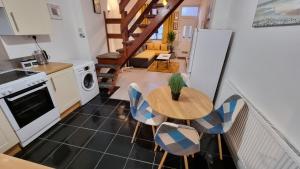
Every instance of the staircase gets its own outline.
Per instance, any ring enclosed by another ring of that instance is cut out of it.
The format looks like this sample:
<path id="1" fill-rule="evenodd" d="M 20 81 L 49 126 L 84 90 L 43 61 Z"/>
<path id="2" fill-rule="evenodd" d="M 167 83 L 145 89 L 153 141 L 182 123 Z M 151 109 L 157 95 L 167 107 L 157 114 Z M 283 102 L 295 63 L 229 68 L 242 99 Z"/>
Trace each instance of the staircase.
<path id="1" fill-rule="evenodd" d="M 127 5 L 129 4 L 130 0 L 120 0 L 119 7 L 121 18 L 113 18 L 115 19 L 105 17 L 107 38 L 107 42 L 109 42 L 109 39 L 123 39 L 123 48 L 117 50 L 119 57 L 112 58 L 102 57 L 98 57 L 98 61 L 100 65 L 98 68 L 102 68 L 106 64 L 110 65 L 114 65 L 119 68 L 126 64 L 127 62 L 151 36 L 176 9 L 184 0 L 168 0 L 167 6 L 160 3 L 159 4 L 159 0 L 151 0 L 148 5 L 140 15 L 139 12 L 149 0 L 139 0 L 135 3 L 130 11 L 125 10 Z M 107 24 L 120 24 L 121 32 L 120 34 L 112 34 L 108 33 L 107 28 Z M 111 72 L 110 75 L 98 74 L 100 77 L 105 79 L 112 78 Z M 100 86 L 110 86 L 105 82 L 101 81 Z M 152 9 L 157 9 L 157 15 L 152 14 Z M 130 28 L 129 25 L 136 16 L 137 18 Z M 146 19 L 148 19 L 148 24 L 141 23 Z M 142 31 L 136 34 L 138 28 Z M 117 75 L 113 76 L 116 80 Z M 113 73 L 117 74 L 118 70 Z M 128 40 L 133 39 L 135 40 Z"/>

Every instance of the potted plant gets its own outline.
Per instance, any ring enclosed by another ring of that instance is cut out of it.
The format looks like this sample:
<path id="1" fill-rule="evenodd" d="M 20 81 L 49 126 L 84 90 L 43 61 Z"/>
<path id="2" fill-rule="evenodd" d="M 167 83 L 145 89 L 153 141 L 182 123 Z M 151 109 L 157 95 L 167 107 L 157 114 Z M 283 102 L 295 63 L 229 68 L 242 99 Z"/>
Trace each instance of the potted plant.
<path id="1" fill-rule="evenodd" d="M 170 50 L 171 54 L 172 52 L 173 54 L 174 48 L 173 44 L 176 38 L 176 33 L 172 31 L 169 32 L 167 37 Z"/>
<path id="2" fill-rule="evenodd" d="M 177 74 L 173 74 L 170 78 L 169 81 L 169 85 L 171 90 L 172 98 L 173 100 L 178 101 L 178 100 L 180 96 L 181 90 L 185 85 L 185 83 L 180 73 L 175 73 Z"/>

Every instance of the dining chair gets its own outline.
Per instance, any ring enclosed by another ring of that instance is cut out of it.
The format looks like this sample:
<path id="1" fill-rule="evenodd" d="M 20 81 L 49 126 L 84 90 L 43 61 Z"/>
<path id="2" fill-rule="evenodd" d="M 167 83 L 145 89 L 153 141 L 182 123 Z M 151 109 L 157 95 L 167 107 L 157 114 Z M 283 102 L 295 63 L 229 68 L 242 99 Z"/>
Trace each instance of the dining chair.
<path id="1" fill-rule="evenodd" d="M 188 164 L 188 160 L 187 157 L 196 153 L 200 151 L 200 137 L 196 129 L 192 127 L 184 125 L 177 124 L 173 123 L 165 122 L 160 125 L 160 126 L 157 130 L 157 131 L 154 138 L 156 144 L 158 145 L 165 151 L 159 165 L 159 169 L 160 169 L 164 166 L 163 165 L 168 153 L 179 156 L 183 156 L 184 158 L 185 169 L 189 168 Z"/>
<path id="2" fill-rule="evenodd" d="M 246 102 L 238 95 L 232 95 L 232 96 L 225 100 L 225 102 L 217 109 L 213 111 L 208 115 L 202 118 L 192 121 L 192 126 L 196 128 L 199 132 L 211 134 L 217 134 L 218 138 L 219 157 L 221 161 L 222 159 L 223 161 L 222 149 L 221 138 L 221 134 L 223 134 L 227 132 L 232 126 L 238 114 L 248 108 Z"/>
<path id="3" fill-rule="evenodd" d="M 152 126 L 153 137 L 155 134 L 155 126 L 158 126 L 163 123 L 166 119 L 165 117 L 154 112 L 147 101 L 145 100 L 139 87 L 136 83 L 131 83 L 129 86 L 129 92 L 128 90 L 130 101 L 130 112 L 132 116 L 137 122 L 131 143 L 133 143 L 135 139 L 139 126 L 140 128 L 141 123 Z"/>

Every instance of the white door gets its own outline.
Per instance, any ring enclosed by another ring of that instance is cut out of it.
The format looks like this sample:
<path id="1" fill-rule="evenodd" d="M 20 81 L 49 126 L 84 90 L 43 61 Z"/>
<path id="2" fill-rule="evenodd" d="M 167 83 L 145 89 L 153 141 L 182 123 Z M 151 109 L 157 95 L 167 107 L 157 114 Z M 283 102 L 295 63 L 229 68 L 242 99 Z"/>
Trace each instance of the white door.
<path id="1" fill-rule="evenodd" d="M 8 17 L 12 27 L 15 33 L 15 35 L 29 35 L 46 34 L 50 34 L 51 27 L 50 20 L 50 16 L 48 10 L 47 5 L 45 0 L 2 0 L 5 8 L 6 13 Z"/>
<path id="2" fill-rule="evenodd" d="M 197 43 L 194 58 L 193 56 L 192 71 L 190 77 L 190 86 L 199 90 L 203 92 L 209 96 L 211 100 L 213 100 L 221 73 L 231 37 L 232 31 L 228 30 L 215 30 L 199 29 L 198 34 Z"/>
<path id="3" fill-rule="evenodd" d="M 178 36 L 178 44 L 176 48 L 176 56 L 179 57 L 183 57 L 187 58 L 190 54 L 191 47 L 193 36 L 193 30 L 197 27 L 199 19 L 198 17 L 199 13 L 199 5 L 195 5 L 193 6 L 181 6 L 179 14 L 180 13 L 178 25 L 179 24 L 177 36 Z M 190 12 L 190 10 L 196 8 L 198 8 L 198 11 Z"/>
<path id="4" fill-rule="evenodd" d="M 76 81 L 74 72 L 72 67 L 67 69 L 48 75 L 53 88 L 55 100 L 58 107 L 59 112 L 62 113 L 80 100 L 79 91 L 77 85 L 77 81 Z"/>

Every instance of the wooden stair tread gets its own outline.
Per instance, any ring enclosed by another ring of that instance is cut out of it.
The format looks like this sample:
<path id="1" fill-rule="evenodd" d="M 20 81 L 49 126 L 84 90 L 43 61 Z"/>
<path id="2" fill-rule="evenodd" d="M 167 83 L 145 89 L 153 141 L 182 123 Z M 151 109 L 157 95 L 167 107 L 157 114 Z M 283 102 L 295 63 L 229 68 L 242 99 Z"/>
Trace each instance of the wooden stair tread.
<path id="1" fill-rule="evenodd" d="M 106 18 L 105 20 L 107 24 L 121 24 L 122 20 L 121 18 Z"/>
<path id="2" fill-rule="evenodd" d="M 158 4 L 155 4 L 151 7 L 154 8 L 163 8 L 165 6 L 161 3 L 156 3 Z"/>
<path id="3" fill-rule="evenodd" d="M 115 76 L 115 74 L 113 73 L 101 73 L 97 74 L 97 77 L 110 78 L 114 78 Z"/>
<path id="4" fill-rule="evenodd" d="M 98 84 L 100 89 L 101 87 L 102 89 L 105 88 L 110 88 L 114 87 L 113 83 L 111 82 L 101 82 Z"/>
<path id="5" fill-rule="evenodd" d="M 135 37 L 133 38 L 138 37 L 140 36 L 140 33 L 130 33 L 130 36 Z"/>
<path id="6" fill-rule="evenodd" d="M 121 54 L 125 51 L 124 50 L 122 47 L 121 49 L 117 49 L 116 51 Z"/>
<path id="7" fill-rule="evenodd" d="M 107 53 L 100 55 L 97 56 L 98 59 L 118 59 L 122 56 L 118 53 L 116 52 L 110 52 L 112 53 Z"/>
<path id="8" fill-rule="evenodd" d="M 128 41 L 121 42 L 124 44 L 122 45 L 129 45 L 133 44 L 135 40 L 130 40 Z"/>
<path id="9" fill-rule="evenodd" d="M 122 39 L 122 35 L 120 34 L 116 34 L 108 33 L 107 36 L 107 38 L 114 39 Z"/>
<path id="10" fill-rule="evenodd" d="M 148 26 L 148 24 L 139 24 L 138 27 L 141 28 L 147 28 Z"/>
<path id="11" fill-rule="evenodd" d="M 114 64 L 95 64 L 95 67 L 98 68 L 105 68 L 116 69 L 114 70 L 118 69 L 119 66 Z"/>
<path id="12" fill-rule="evenodd" d="M 151 19 L 156 17 L 156 15 L 153 15 L 149 14 L 145 16 L 146 18 Z"/>

